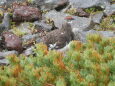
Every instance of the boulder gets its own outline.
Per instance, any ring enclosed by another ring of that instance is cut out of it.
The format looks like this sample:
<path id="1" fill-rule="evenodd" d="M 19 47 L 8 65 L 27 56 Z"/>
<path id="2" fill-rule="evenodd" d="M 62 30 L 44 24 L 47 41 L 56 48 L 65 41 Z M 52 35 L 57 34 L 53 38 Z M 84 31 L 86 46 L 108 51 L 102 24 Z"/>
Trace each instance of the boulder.
<path id="1" fill-rule="evenodd" d="M 87 31 L 91 29 L 93 29 L 93 28 L 95 24 L 92 20 L 91 16 L 90 18 L 81 17 L 75 16 L 72 17 L 75 19 L 69 22 L 70 23 L 72 28 L 73 28 L 73 33 L 75 29 L 75 31 L 79 30 L 78 31 L 80 30 L 83 31 Z"/>
<path id="2" fill-rule="evenodd" d="M 20 5 L 16 3 L 14 3 L 13 6 L 13 21 L 19 21 L 17 22 L 24 21 L 33 21 L 41 19 L 42 15 L 41 14 L 40 9 L 37 8 L 24 5 Z"/>
<path id="3" fill-rule="evenodd" d="M 2 35 L 2 40 L 3 38 L 2 42 L 4 43 L 5 48 L 9 49 L 10 50 L 16 50 L 20 52 L 23 50 L 22 46 L 22 42 L 20 38 L 14 34 L 10 32 L 4 32 Z"/>
<path id="4" fill-rule="evenodd" d="M 46 20 L 48 18 L 54 21 L 54 25 L 59 28 L 62 28 L 62 25 L 66 22 L 70 23 L 71 27 L 74 28 L 78 29 L 79 30 L 87 30 L 92 29 L 95 23 L 92 21 L 91 17 L 87 18 L 85 17 L 71 16 L 68 14 L 63 13 L 61 12 L 57 12 L 53 10 L 54 11 L 51 11 L 45 15 Z M 69 20 L 68 18 L 69 15 Z"/>

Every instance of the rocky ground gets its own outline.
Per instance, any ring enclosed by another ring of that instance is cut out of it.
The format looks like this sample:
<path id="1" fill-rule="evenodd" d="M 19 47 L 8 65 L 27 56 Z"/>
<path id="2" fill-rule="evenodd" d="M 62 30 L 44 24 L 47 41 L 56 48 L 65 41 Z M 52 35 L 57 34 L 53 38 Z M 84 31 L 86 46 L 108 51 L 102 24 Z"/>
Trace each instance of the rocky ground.
<path id="1" fill-rule="evenodd" d="M 50 49 L 56 49 L 61 51 L 65 51 L 67 48 L 70 41 L 75 40 L 79 40 L 82 42 L 86 42 L 86 38 L 87 34 L 92 34 L 96 33 L 101 35 L 105 37 L 115 37 L 115 0 L 0 0 L 0 23 L 1 21 L 0 28 L 0 65 L 5 65 L 9 64 L 6 58 L 5 57 L 11 54 L 23 54 L 27 56 L 35 53 L 33 52 L 32 48 L 33 48 L 35 43 L 39 43 L 42 42 L 47 45 Z"/>

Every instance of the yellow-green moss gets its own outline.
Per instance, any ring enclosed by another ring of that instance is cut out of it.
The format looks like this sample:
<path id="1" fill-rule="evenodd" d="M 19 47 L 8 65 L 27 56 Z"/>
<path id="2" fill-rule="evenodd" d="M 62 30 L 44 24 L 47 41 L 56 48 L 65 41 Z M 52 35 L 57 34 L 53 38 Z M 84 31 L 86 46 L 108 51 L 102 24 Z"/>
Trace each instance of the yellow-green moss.
<path id="1" fill-rule="evenodd" d="M 113 22 L 112 22 L 115 18 L 115 16 L 110 17 L 112 16 L 107 16 L 109 17 L 104 18 L 100 24 L 100 25 L 103 31 L 104 30 L 114 30 L 115 32 L 115 23 Z"/>

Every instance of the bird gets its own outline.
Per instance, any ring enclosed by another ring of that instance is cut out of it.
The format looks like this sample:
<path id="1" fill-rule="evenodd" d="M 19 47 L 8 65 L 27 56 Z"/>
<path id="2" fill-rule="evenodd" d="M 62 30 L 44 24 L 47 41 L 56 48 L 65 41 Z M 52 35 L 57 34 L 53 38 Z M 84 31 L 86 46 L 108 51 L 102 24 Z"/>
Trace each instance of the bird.
<path id="1" fill-rule="evenodd" d="M 48 33 L 44 36 L 42 38 L 42 42 L 48 46 L 50 50 L 51 49 L 58 49 L 62 48 L 68 43 L 72 40 L 73 40 L 73 34 L 72 29 L 70 24 L 66 22 L 67 23 L 62 24 L 62 28 L 61 29 L 57 29 L 52 31 Z"/>

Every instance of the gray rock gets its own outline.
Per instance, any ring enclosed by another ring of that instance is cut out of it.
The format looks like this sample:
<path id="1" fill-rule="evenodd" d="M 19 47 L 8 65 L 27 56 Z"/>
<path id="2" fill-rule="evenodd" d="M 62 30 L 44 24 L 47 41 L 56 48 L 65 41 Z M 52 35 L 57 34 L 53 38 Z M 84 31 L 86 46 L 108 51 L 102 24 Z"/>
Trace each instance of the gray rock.
<path id="1" fill-rule="evenodd" d="M 93 29 L 93 28 L 95 24 L 92 20 L 91 16 L 90 18 L 81 17 L 73 16 L 74 20 L 73 20 L 70 22 L 68 23 L 70 23 L 72 28 L 73 28 L 73 30 L 77 30 L 86 31 L 92 29 Z M 75 31 L 73 31 L 73 32 L 74 32 Z"/>
<path id="2" fill-rule="evenodd" d="M 69 0 L 71 5 L 76 8 L 87 8 L 95 6 L 103 6 L 104 8 L 110 4 L 110 0 Z"/>
<path id="3" fill-rule="evenodd" d="M 1 33 L 5 30 L 11 29 L 10 28 L 10 24 L 11 26 L 10 21 L 10 17 L 9 13 L 4 13 L 4 17 L 1 24 L 0 25 L 0 33 Z"/>
<path id="4" fill-rule="evenodd" d="M 74 38 L 75 40 L 79 40 L 83 42 L 86 42 L 86 36 L 89 34 L 99 34 L 103 36 L 104 37 L 115 37 L 115 33 L 111 31 L 100 31 L 90 30 L 88 31 L 78 31 L 74 32 Z"/>
<path id="5" fill-rule="evenodd" d="M 26 0 L 0 0 L 0 6 L 4 6 L 5 5 L 7 6 L 12 5 L 10 4 L 16 1 L 20 2 L 19 1 L 21 2 Z"/>
<path id="6" fill-rule="evenodd" d="M 43 6 L 45 2 L 45 0 L 32 0 L 32 2 L 30 3 L 34 4 L 32 5 Z"/>
<path id="7" fill-rule="evenodd" d="M 10 17 L 9 13 L 4 13 L 4 18 L 2 22 L 2 23 L 5 27 L 6 29 L 10 29 L 11 24 L 10 23 Z"/>
<path id="8" fill-rule="evenodd" d="M 93 19 L 92 17 L 93 22 L 99 24 L 100 23 L 102 19 L 104 14 L 102 13 L 104 12 L 99 12 L 101 13 L 95 13 L 97 14 L 93 15 Z"/>
<path id="9" fill-rule="evenodd" d="M 105 12 L 105 14 L 109 16 L 110 15 L 114 14 L 115 16 L 115 4 L 111 4 L 113 5 L 110 5 L 106 8 L 104 12 Z"/>
<path id="10" fill-rule="evenodd" d="M 101 26 L 98 24 L 97 23 L 94 27 L 94 30 L 98 30 L 96 31 L 102 30 Z"/>
<path id="11" fill-rule="evenodd" d="M 28 35 L 24 35 L 22 38 L 22 41 L 25 42 L 27 42 L 32 39 L 36 39 L 39 35 L 40 34 L 26 34 Z"/>
<path id="12" fill-rule="evenodd" d="M 6 0 L 8 2 L 10 2 L 21 1 L 19 2 L 24 1 L 26 0 Z"/>
<path id="13" fill-rule="evenodd" d="M 47 18 L 49 18 L 53 20 L 56 27 L 61 28 L 64 23 L 66 22 L 70 23 L 71 27 L 74 28 L 78 29 L 79 30 L 88 30 L 93 28 L 94 24 L 94 23 L 91 18 L 92 17 L 88 18 L 75 16 L 70 16 L 74 19 L 69 21 L 65 19 L 67 18 L 66 17 L 71 15 L 60 12 L 52 11 L 51 11 L 44 16 Z"/>
<path id="14" fill-rule="evenodd" d="M 5 4 L 7 1 L 8 0 L 0 0 L 0 6 Z"/>
<path id="15" fill-rule="evenodd" d="M 57 7 L 59 7 L 57 6 L 62 4 L 63 6 L 63 4 L 68 2 L 68 0 L 45 0 L 45 4 L 46 8 L 51 8 L 49 9 Z"/>
<path id="16" fill-rule="evenodd" d="M 34 54 L 32 53 L 34 53 L 33 50 L 33 46 L 28 48 L 22 53 L 27 56 Z"/>
<path id="17" fill-rule="evenodd" d="M 99 31 L 91 30 L 85 33 L 87 34 L 85 35 L 90 34 L 99 34 L 105 37 L 115 37 L 115 33 L 111 31 Z"/>
<path id="18" fill-rule="evenodd" d="M 37 43 L 43 42 L 41 38 L 39 36 L 36 40 L 36 44 Z"/>
<path id="19" fill-rule="evenodd" d="M 51 31 L 52 27 L 52 25 L 47 24 L 42 20 L 41 22 L 37 22 L 39 21 L 34 22 L 36 28 L 40 28 L 46 31 Z"/>
<path id="20" fill-rule="evenodd" d="M 5 58 L 8 56 L 14 54 L 18 55 L 18 52 L 16 51 L 8 51 L 4 52 L 0 52 L 0 65 L 8 65 L 9 63 L 9 61 Z"/>
<path id="21" fill-rule="evenodd" d="M 77 36 L 74 38 L 77 38 L 73 40 L 75 40 L 82 41 L 80 42 L 85 43 L 86 42 L 86 38 L 88 34 L 99 34 L 103 36 L 104 37 L 108 37 L 106 38 L 111 37 L 115 37 L 115 33 L 111 31 L 99 31 L 92 30 L 88 31 L 77 31 L 75 35 Z M 60 49 L 57 50 L 65 53 L 70 49 L 71 40 L 66 46 Z"/>
<path id="22" fill-rule="evenodd" d="M 115 32 L 109 31 L 99 31 L 99 33 L 103 35 L 105 37 L 115 37 Z"/>
<path id="23" fill-rule="evenodd" d="M 18 52 L 14 50 L 12 51 L 0 52 L 0 57 L 5 57 L 9 55 L 15 54 L 18 55 Z"/>
<path id="24" fill-rule="evenodd" d="M 0 61 L 2 59 L 4 59 L 4 57 L 0 57 Z"/>
<path id="25" fill-rule="evenodd" d="M 38 6 L 39 6 L 43 9 L 51 10 L 52 9 L 57 8 L 55 7 L 66 5 L 64 4 L 68 3 L 68 0 L 33 0 L 33 3 L 37 5 Z M 63 8 L 63 7 L 62 6 L 62 8 Z"/>
<path id="26" fill-rule="evenodd" d="M 17 29 L 25 35 L 26 34 L 31 34 L 32 32 L 32 28 L 31 30 L 30 23 L 28 22 L 23 22 L 25 23 L 21 23 L 21 24 L 16 26 L 16 30 Z M 15 30 L 14 29 L 10 29 L 12 30 L 10 31 L 15 33 Z"/>
<path id="27" fill-rule="evenodd" d="M 8 65 L 9 63 L 10 62 L 6 59 L 2 59 L 1 61 L 0 59 L 0 65 Z"/>
<path id="28" fill-rule="evenodd" d="M 0 36 L 2 32 L 6 30 L 5 26 L 2 24 L 0 24 Z"/>
<path id="29" fill-rule="evenodd" d="M 53 10 L 44 15 L 45 18 L 48 18 L 54 21 L 55 26 L 59 28 L 62 28 L 62 23 L 63 25 L 66 21 L 64 18 L 69 15 L 61 12 L 58 12 L 54 10 Z"/>
<path id="30" fill-rule="evenodd" d="M 35 42 L 38 37 L 39 39 L 39 34 L 26 34 L 28 35 L 24 35 L 22 38 L 22 42 L 24 43 L 22 43 L 24 48 L 25 48 L 32 45 L 34 42 L 34 40 Z"/>
<path id="31" fill-rule="evenodd" d="M 0 22 L 2 22 L 4 10 L 3 8 L 0 8 Z"/>
<path id="32" fill-rule="evenodd" d="M 73 32 L 74 34 L 74 40 L 78 40 L 82 42 L 86 42 L 86 31 L 81 31 L 78 30 Z"/>

